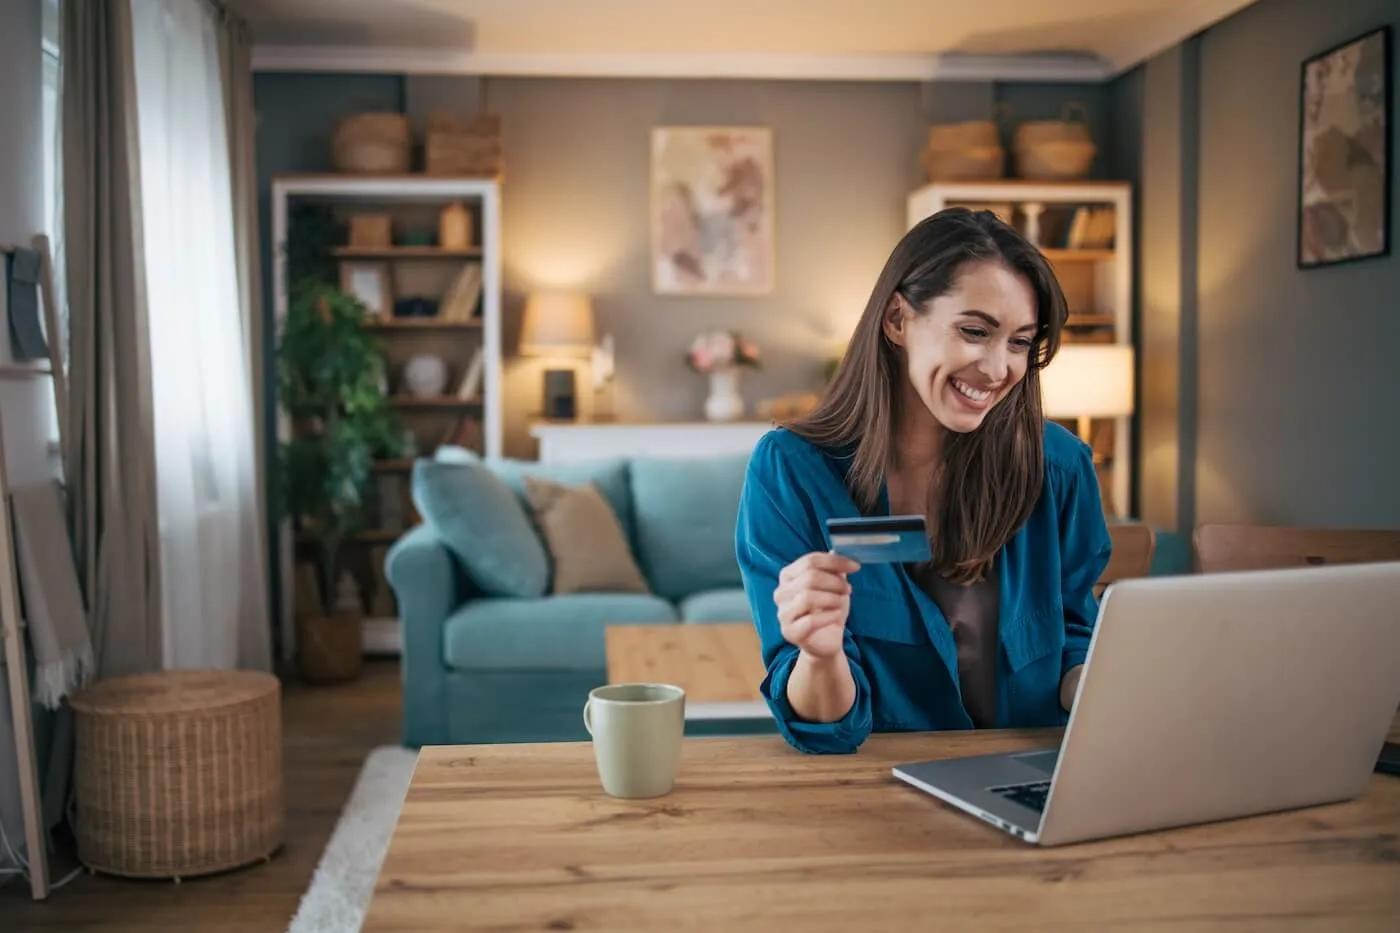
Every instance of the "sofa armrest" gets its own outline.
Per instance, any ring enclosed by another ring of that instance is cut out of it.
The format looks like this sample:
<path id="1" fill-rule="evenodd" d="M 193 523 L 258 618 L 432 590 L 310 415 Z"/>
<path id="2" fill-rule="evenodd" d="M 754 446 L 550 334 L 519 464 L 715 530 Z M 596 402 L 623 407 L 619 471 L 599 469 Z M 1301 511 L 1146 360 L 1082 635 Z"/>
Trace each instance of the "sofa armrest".
<path id="1" fill-rule="evenodd" d="M 444 627 L 447 617 L 470 597 L 472 588 L 459 563 L 432 529 L 424 523 L 410 530 L 392 545 L 385 560 L 385 576 L 397 599 L 402 637 L 401 675 L 404 711 L 404 745 L 417 746 L 447 733 L 447 672 L 444 657 Z"/>

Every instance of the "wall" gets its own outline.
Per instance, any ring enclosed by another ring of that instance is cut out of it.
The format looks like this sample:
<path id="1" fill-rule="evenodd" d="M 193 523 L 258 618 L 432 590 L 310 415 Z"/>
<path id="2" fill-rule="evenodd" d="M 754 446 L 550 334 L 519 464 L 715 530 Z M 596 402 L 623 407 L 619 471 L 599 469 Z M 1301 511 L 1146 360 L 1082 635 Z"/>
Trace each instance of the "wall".
<path id="1" fill-rule="evenodd" d="M 487 89 L 491 108 L 503 114 L 507 163 L 503 205 L 507 354 L 515 348 L 524 293 L 539 285 L 579 285 L 592 293 L 599 330 L 615 334 L 618 370 L 615 398 L 618 415 L 638 419 L 699 418 L 706 389 L 704 378 L 685 369 L 680 358 L 698 329 L 732 326 L 755 338 L 765 355 L 762 369 L 746 374 L 744 393 L 751 406 L 765 396 L 820 386 L 822 359 L 837 352 L 863 307 L 880 268 L 903 229 L 904 196 L 921 181 L 917 157 L 926 129 L 918 85 L 771 82 L 491 79 Z M 776 289 L 771 295 L 751 298 L 665 297 L 652 294 L 649 255 L 649 136 L 654 125 L 707 123 L 764 125 L 773 128 L 776 219 Z M 532 456 L 524 420 L 538 408 L 540 363 L 518 359 L 507 367 L 506 450 Z"/>
<path id="2" fill-rule="evenodd" d="M 26 244 L 43 226 L 41 19 L 41 0 L 10 0 L 0 5 L 0 116 L 0 218 L 0 244 Z M 47 379 L 19 380 L 4 379 L 0 381 L 0 416 L 3 420 L 4 461 L 11 483 L 41 479 L 48 474 L 47 456 L 50 386 Z M 13 845 L 23 846 L 24 832 L 18 793 L 8 681 L 0 652 L 0 824 Z M 10 360 L 8 339 L 0 339 L 0 364 Z M 0 868 L 8 863 L 0 853 Z"/>
<path id="3" fill-rule="evenodd" d="M 1383 259 L 1308 271 L 1295 268 L 1300 69 L 1303 59 L 1388 22 L 1399 39 L 1400 7 L 1392 0 L 1272 0 L 1250 7 L 1205 33 L 1200 39 L 1198 288 L 1199 303 L 1196 520 L 1400 528 L 1400 375 L 1395 364 L 1400 345 L 1400 249 Z M 1390 122 L 1392 153 L 1400 140 L 1393 96 Z M 1391 237 L 1398 232 L 1400 198 L 1392 198 Z"/>
<path id="4" fill-rule="evenodd" d="M 763 397 L 819 387 L 824 359 L 838 352 L 890 250 L 904 230 L 904 197 L 924 180 L 918 159 L 930 122 L 993 118 L 1001 101 L 1017 119 L 1059 118 L 1066 100 L 1084 101 L 1096 134 L 1106 133 L 1110 113 L 1106 88 L 1086 85 L 1036 86 L 968 82 L 955 84 L 508 78 L 261 74 L 255 83 L 259 116 L 259 173 L 265 189 L 272 172 L 326 170 L 329 129 L 342 115 L 368 107 L 401 107 L 420 129 L 429 113 L 441 109 L 468 116 L 483 106 L 502 115 L 506 155 L 503 195 L 506 452 L 512 456 L 534 457 L 526 420 L 540 408 L 542 362 L 516 355 L 521 311 L 528 291 L 541 285 L 580 286 L 592 295 L 599 330 L 615 335 L 618 363 L 613 408 L 633 420 L 699 418 L 706 389 L 704 378 L 685 369 L 680 358 L 698 329 L 735 327 L 754 337 L 765 354 L 763 369 L 746 373 L 744 393 L 751 407 Z M 648 211 L 649 135 L 654 125 L 707 124 L 764 124 L 774 129 L 777 288 L 767 297 L 666 298 L 653 294 L 650 281 Z M 1097 161 L 1101 173 L 1110 158 L 1106 149 Z"/>

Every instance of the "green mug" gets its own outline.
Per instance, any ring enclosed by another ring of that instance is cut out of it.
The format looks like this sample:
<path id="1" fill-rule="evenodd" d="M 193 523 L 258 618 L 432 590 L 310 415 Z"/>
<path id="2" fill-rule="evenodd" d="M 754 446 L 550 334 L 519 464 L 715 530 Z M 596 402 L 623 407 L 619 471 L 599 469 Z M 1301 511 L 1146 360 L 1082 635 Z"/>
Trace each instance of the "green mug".
<path id="1" fill-rule="evenodd" d="M 622 798 L 647 798 L 665 795 L 672 789 L 678 769 L 684 730 L 685 691 L 681 688 L 670 684 L 630 683 L 604 686 L 591 690 L 583 709 L 584 724 L 591 737 L 597 769 L 604 791 L 610 796 Z"/>

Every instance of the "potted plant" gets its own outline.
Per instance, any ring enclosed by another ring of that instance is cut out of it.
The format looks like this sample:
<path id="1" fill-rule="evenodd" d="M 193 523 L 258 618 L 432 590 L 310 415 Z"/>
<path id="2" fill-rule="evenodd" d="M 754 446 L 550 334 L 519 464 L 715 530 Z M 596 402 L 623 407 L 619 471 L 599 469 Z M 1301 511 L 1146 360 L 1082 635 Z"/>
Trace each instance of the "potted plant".
<path id="1" fill-rule="evenodd" d="M 401 433 L 383 392 L 385 364 L 379 345 L 362 323 L 366 312 L 360 303 L 319 277 L 308 276 L 295 283 L 276 349 L 277 395 L 291 425 L 290 438 L 279 444 L 275 496 L 279 516 L 291 522 L 298 550 L 298 581 L 305 580 L 309 593 L 299 594 L 296 626 L 301 675 L 315 681 L 351 679 L 359 673 L 361 660 L 361 610 L 357 590 L 345 567 L 343 550 L 356 532 L 363 528 L 374 459 L 399 454 Z"/>
<path id="2" fill-rule="evenodd" d="M 693 371 L 710 375 L 710 391 L 705 403 L 705 416 L 712 421 L 734 420 L 743 416 L 744 402 L 739 390 L 740 366 L 759 367 L 760 353 L 756 345 L 736 331 L 716 330 L 700 333 L 694 338 L 685 358 L 687 366 Z"/>

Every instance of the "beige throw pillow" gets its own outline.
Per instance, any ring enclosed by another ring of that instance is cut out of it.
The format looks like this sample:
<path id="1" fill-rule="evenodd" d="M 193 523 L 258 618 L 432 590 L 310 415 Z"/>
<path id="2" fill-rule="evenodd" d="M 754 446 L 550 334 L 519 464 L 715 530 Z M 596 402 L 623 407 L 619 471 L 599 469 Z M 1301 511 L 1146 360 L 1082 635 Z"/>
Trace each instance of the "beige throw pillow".
<path id="1" fill-rule="evenodd" d="M 624 532 L 613 509 L 593 483 L 569 486 L 527 475 L 524 479 L 525 492 L 552 559 L 552 592 L 558 594 L 588 592 L 626 592 L 649 593 L 649 587 L 629 549 Z"/>

